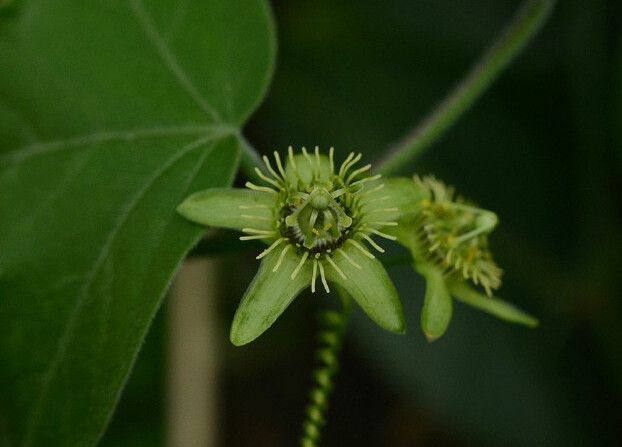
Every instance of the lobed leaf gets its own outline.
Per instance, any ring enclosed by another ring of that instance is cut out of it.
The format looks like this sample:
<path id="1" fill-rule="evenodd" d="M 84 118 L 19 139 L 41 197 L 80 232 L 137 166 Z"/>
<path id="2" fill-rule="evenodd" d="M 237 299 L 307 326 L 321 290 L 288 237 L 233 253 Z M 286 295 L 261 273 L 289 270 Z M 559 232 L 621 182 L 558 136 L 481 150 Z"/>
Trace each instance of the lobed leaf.
<path id="1" fill-rule="evenodd" d="M 240 127 L 261 100 L 272 72 L 274 57 L 274 32 L 266 1 L 95 0 L 83 3 L 70 0 L 31 0 L 14 3 L 11 13 L 0 18 L 0 284 L 0 444 L 15 446 L 82 446 L 95 444 L 110 418 L 148 327 L 181 260 L 204 232 L 174 212 L 178 204 L 191 192 L 230 184 L 238 162 Z"/>

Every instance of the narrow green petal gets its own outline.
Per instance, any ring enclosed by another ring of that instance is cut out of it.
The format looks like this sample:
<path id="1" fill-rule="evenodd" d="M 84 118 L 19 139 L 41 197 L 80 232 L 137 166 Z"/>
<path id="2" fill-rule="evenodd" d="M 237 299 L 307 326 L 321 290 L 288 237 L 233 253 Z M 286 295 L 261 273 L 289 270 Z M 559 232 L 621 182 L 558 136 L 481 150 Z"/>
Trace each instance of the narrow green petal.
<path id="1" fill-rule="evenodd" d="M 397 209 L 377 214 L 385 221 L 398 221 L 403 218 L 414 214 L 420 210 L 423 200 L 428 198 L 427 192 L 419 187 L 409 178 L 394 177 L 396 178 L 383 178 L 377 181 L 367 183 L 364 190 L 372 191 L 380 184 L 385 185 L 376 191 L 365 195 L 365 202 L 370 204 L 365 206 L 366 212 L 377 209 Z"/>
<path id="2" fill-rule="evenodd" d="M 274 224 L 274 215 L 278 195 L 265 192 L 234 188 L 215 188 L 194 193 L 183 201 L 176 210 L 183 216 L 196 223 L 210 226 L 221 227 L 240 230 L 244 228 L 251 228 L 259 230 L 273 230 Z"/>
<path id="3" fill-rule="evenodd" d="M 421 323 L 423 331 L 429 341 L 433 341 L 441 337 L 447 329 L 452 316 L 452 300 L 447 288 L 443 274 L 441 270 L 434 267 L 419 265 L 416 269 L 426 278 L 426 290 L 424 304 L 421 316 Z"/>
<path id="4" fill-rule="evenodd" d="M 269 253 L 263 260 L 259 270 L 249 286 L 236 311 L 232 325 L 230 335 L 231 342 L 238 346 L 251 342 L 269 328 L 301 291 L 308 286 L 311 280 L 311 270 L 310 263 L 306 262 L 297 274 L 294 279 L 290 279 L 292 274 L 298 265 L 301 257 L 294 253 L 289 249 L 285 254 L 276 272 L 272 271 L 281 258 L 282 249 L 276 249 Z"/>
<path id="5" fill-rule="evenodd" d="M 346 243 L 343 247 L 335 252 L 331 257 L 339 269 L 343 272 L 347 279 L 344 279 L 332 265 L 325 263 L 327 276 L 330 281 L 338 284 L 345 289 L 373 321 L 386 330 L 396 333 L 405 333 L 405 324 L 403 310 L 395 289 L 383 265 L 376 259 L 371 259 L 353 245 Z M 354 265 L 358 265 L 360 269 Z"/>
<path id="6" fill-rule="evenodd" d="M 450 290 L 457 299 L 471 306 L 489 313 L 509 322 L 521 324 L 532 328 L 538 326 L 539 322 L 536 318 L 519 309 L 512 304 L 508 302 L 495 297 L 489 297 L 474 290 L 465 283 L 461 282 L 452 285 Z"/>

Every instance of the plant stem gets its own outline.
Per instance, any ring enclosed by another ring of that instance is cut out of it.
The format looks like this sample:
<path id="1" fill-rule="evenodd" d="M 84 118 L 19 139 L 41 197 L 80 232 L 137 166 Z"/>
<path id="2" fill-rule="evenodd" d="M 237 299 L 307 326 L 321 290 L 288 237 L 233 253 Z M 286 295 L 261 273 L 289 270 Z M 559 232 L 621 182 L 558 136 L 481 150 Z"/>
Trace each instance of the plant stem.
<path id="1" fill-rule="evenodd" d="M 333 380 L 339 366 L 339 355 L 341 351 L 342 342 L 350 312 L 349 298 L 343 291 L 339 290 L 343 305 L 340 311 L 324 309 L 318 313 L 318 326 L 316 338 L 318 344 L 315 351 L 317 364 L 312 373 L 313 385 L 309 393 L 309 403 L 305 410 L 305 417 L 303 421 L 300 442 L 301 447 L 316 447 L 321 437 L 321 431 L 325 423 L 326 414 L 329 398 L 333 388 Z"/>
<path id="2" fill-rule="evenodd" d="M 261 157 L 257 150 L 252 146 L 244 136 L 240 133 L 239 137 L 242 144 L 240 159 L 240 169 L 249 181 L 261 181 L 255 172 L 255 168 L 261 166 L 262 162 Z"/>
<path id="3" fill-rule="evenodd" d="M 527 0 L 519 9 L 510 23 L 467 74 L 457 85 L 431 112 L 421 123 L 412 130 L 398 143 L 389 150 L 376 166 L 376 172 L 383 174 L 391 174 L 396 172 L 423 153 L 426 148 L 440 136 L 459 118 L 492 83 L 501 72 L 505 68 L 536 33 L 549 15 L 556 0 Z"/>

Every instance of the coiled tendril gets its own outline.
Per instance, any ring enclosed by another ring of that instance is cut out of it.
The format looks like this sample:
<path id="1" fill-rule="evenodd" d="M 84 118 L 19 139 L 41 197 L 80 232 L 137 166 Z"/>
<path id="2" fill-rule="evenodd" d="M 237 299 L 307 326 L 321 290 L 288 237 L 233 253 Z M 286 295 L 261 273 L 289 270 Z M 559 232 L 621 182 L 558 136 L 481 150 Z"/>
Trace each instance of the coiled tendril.
<path id="1" fill-rule="evenodd" d="M 319 325 L 316 338 L 318 343 L 315 353 L 317 364 L 312 373 L 313 385 L 309 393 L 309 403 L 305 409 L 305 416 L 302 426 L 302 435 L 300 441 L 301 447 L 314 447 L 318 445 L 325 420 L 325 414 L 327 410 L 330 395 L 333 389 L 333 380 L 339 366 L 339 356 L 349 314 L 349 306 L 344 303 L 344 309 L 340 312 L 332 310 L 321 310 L 318 315 L 318 321 Z"/>

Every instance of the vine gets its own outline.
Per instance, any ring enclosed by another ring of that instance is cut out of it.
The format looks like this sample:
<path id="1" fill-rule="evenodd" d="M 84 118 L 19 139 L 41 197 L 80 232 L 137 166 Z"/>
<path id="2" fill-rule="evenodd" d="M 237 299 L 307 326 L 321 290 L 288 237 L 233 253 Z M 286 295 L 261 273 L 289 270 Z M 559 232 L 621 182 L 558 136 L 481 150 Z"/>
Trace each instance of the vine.
<path id="1" fill-rule="evenodd" d="M 322 429 L 325 424 L 329 399 L 334 387 L 334 378 L 339 368 L 339 357 L 341 350 L 343 338 L 350 312 L 349 298 L 340 290 L 340 296 L 342 300 L 342 307 L 340 311 L 323 309 L 318 312 L 318 327 L 316 336 L 317 346 L 315 352 L 315 357 L 317 364 L 312 373 L 313 384 L 309 392 L 309 402 L 305 409 L 304 419 L 302 425 L 302 434 L 300 440 L 300 447 L 314 447 L 318 445 L 321 435 Z"/>

